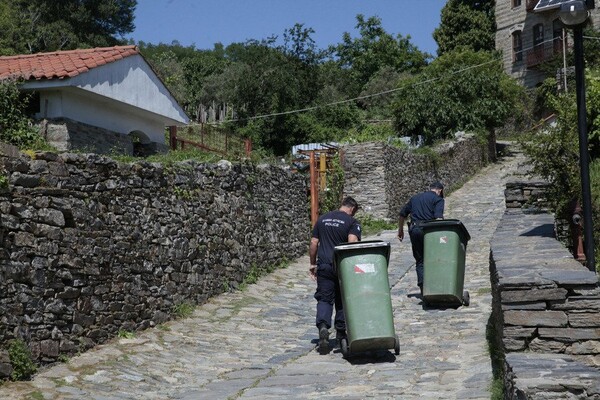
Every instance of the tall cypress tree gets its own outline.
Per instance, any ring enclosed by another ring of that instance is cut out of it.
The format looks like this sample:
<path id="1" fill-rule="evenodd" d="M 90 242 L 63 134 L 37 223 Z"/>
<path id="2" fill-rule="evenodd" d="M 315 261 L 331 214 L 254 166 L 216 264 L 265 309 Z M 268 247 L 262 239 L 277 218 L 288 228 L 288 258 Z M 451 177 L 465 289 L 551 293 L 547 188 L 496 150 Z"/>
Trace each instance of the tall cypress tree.
<path id="1" fill-rule="evenodd" d="M 496 26 L 494 12 L 495 0 L 449 0 L 442 10 L 440 26 L 434 31 L 433 36 L 438 45 L 438 56 L 460 47 L 467 48 L 476 51 L 482 50 L 487 51 L 492 51 L 495 47 L 495 34 Z"/>

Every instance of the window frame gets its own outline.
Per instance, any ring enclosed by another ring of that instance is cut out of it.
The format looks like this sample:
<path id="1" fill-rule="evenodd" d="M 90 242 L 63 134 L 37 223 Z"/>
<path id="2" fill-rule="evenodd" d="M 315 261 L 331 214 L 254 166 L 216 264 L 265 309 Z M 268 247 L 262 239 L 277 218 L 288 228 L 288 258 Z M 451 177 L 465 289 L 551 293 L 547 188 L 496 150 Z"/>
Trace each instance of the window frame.
<path id="1" fill-rule="evenodd" d="M 523 55 L 523 49 L 522 30 L 515 30 L 511 35 L 512 44 L 511 42 L 512 49 L 513 63 L 522 62 L 524 58 Z"/>

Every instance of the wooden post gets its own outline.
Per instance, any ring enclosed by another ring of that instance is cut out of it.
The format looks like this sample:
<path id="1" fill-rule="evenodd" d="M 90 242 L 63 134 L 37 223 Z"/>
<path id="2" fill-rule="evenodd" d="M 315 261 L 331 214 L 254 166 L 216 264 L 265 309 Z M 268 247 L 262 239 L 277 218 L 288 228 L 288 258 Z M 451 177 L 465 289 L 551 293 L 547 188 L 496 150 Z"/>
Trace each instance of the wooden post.
<path id="1" fill-rule="evenodd" d="M 316 162 L 315 155 L 314 151 L 310 151 L 310 185 L 311 207 L 311 226 L 315 225 L 318 219 L 318 189 L 317 178 L 318 172 L 316 168 Z"/>
<path id="2" fill-rule="evenodd" d="M 325 152 L 321 152 L 320 155 L 319 175 L 320 179 L 320 188 L 323 192 L 326 188 L 326 169 L 327 171 L 326 158 L 327 156 Z"/>
<path id="3" fill-rule="evenodd" d="M 250 158 L 251 156 L 252 148 L 252 144 L 251 139 L 247 138 L 248 139 L 244 139 L 246 157 Z"/>
<path id="4" fill-rule="evenodd" d="M 169 126 L 169 137 L 170 143 L 169 143 L 171 150 L 176 150 L 177 148 L 177 126 Z"/>

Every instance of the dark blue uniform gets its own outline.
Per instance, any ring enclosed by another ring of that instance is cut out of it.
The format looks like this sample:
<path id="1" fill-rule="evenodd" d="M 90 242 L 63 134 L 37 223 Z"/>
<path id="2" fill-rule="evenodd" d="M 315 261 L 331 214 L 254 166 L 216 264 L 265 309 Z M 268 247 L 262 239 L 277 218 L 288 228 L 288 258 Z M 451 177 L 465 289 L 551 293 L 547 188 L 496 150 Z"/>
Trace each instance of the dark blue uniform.
<path id="1" fill-rule="evenodd" d="M 333 268 L 334 247 L 347 242 L 350 234 L 356 235 L 361 240 L 361 229 L 358 221 L 343 211 L 337 210 L 326 213 L 319 218 L 312 231 L 312 237 L 320 240 L 317 255 L 317 288 L 314 296 L 317 301 L 316 327 L 324 324 L 330 329 L 334 304 L 336 312 L 334 325 L 337 331 L 345 331 L 345 322 L 338 278 Z"/>
<path id="2" fill-rule="evenodd" d="M 444 207 L 445 203 L 443 197 L 439 196 L 432 190 L 414 195 L 401 210 L 400 215 L 405 218 L 411 215 L 411 221 L 409 225 L 409 234 L 411 241 L 412 249 L 416 264 L 416 269 L 418 282 L 418 286 L 422 289 L 423 281 L 423 269 L 424 235 L 423 231 L 420 226 L 420 223 L 425 221 L 443 218 Z"/>

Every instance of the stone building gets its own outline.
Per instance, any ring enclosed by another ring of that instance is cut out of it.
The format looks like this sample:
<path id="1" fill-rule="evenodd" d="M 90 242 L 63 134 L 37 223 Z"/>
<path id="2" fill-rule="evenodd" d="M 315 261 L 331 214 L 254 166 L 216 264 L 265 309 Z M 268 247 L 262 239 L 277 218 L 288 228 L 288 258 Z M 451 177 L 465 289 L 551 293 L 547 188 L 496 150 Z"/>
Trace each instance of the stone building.
<path id="1" fill-rule="evenodd" d="M 538 68 L 543 62 L 557 56 L 561 57 L 568 62 L 566 51 L 573 43 L 570 30 L 565 30 L 558 16 L 559 8 L 555 7 L 541 10 L 535 10 L 540 0 L 496 0 L 495 12 L 497 28 L 496 33 L 496 49 L 502 51 L 503 63 L 506 72 L 518 80 L 526 87 L 534 87 L 543 81 L 546 77 L 545 73 Z M 600 27 L 600 9 L 595 8 L 591 10 L 590 21 L 595 28 Z"/>

